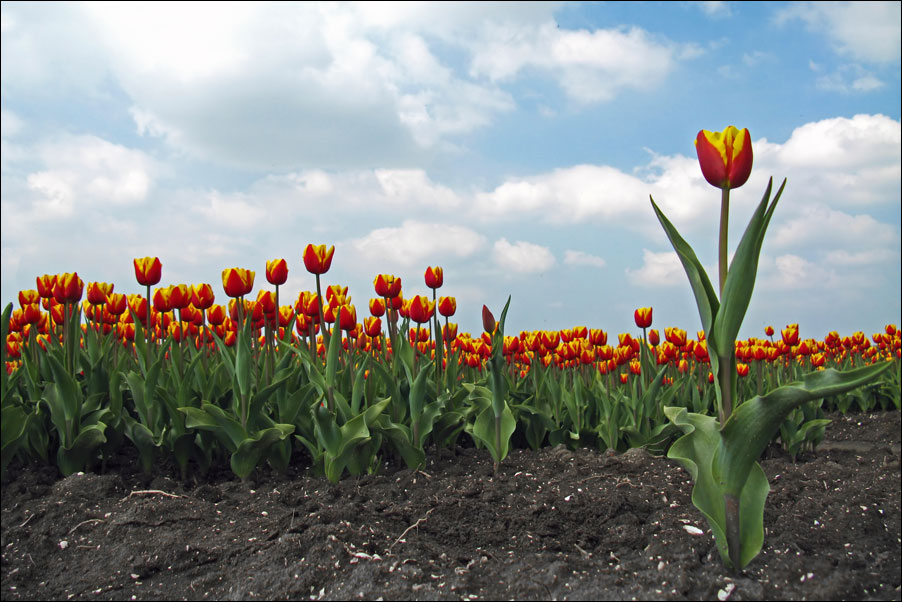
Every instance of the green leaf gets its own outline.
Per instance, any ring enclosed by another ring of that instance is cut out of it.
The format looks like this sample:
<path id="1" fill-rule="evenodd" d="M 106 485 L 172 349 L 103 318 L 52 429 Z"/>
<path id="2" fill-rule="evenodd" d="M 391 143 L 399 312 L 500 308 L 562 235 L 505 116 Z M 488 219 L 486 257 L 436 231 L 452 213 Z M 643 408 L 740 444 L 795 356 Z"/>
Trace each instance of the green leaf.
<path id="1" fill-rule="evenodd" d="M 294 431 L 294 425 L 277 424 L 273 427 L 265 429 L 255 434 L 253 438 L 248 438 L 241 442 L 231 456 L 230 465 L 234 474 L 240 478 L 246 478 L 260 462 L 274 444 L 290 436 Z"/>
<path id="2" fill-rule="evenodd" d="M 721 297 L 721 307 L 715 318 L 713 326 L 713 335 L 715 340 L 722 343 L 724 347 L 735 341 L 750 302 L 756 278 L 758 264 L 765 233 L 786 184 L 785 178 L 771 204 L 770 199 L 773 183 L 771 178 L 762 199 L 753 214 L 731 261 Z"/>
<path id="3" fill-rule="evenodd" d="M 750 468 L 773 438 L 783 420 L 794 408 L 814 399 L 841 394 L 861 386 L 874 379 L 893 365 L 889 362 L 842 372 L 832 369 L 809 373 L 800 381 L 783 386 L 763 396 L 758 396 L 740 405 L 726 422 L 722 430 L 723 444 L 717 457 L 714 471 L 724 480 L 724 492 L 735 495 L 740 491 Z"/>
<path id="4" fill-rule="evenodd" d="M 251 320 L 245 320 L 245 323 L 239 333 L 236 341 L 235 374 L 240 394 L 242 399 L 247 399 L 251 388 L 251 374 L 252 368 L 251 345 L 250 339 L 251 337 Z"/>
<path id="5" fill-rule="evenodd" d="M 717 418 L 687 412 L 685 408 L 668 407 L 663 410 L 668 418 L 686 434 L 674 443 L 667 454 L 669 458 L 679 461 L 692 475 L 694 485 L 691 498 L 693 503 L 705 516 L 714 535 L 717 548 L 725 564 L 738 570 L 745 567 L 761 550 L 764 534 L 763 522 L 764 504 L 770 487 L 767 479 L 759 465 L 755 462 L 740 497 L 740 532 L 741 550 L 739 566 L 735 568 L 730 559 L 727 532 L 724 491 L 716 479 L 711 468 L 715 452 L 720 442 Z"/>
<path id="6" fill-rule="evenodd" d="M 650 197 L 653 208 L 688 276 L 696 301 L 703 327 L 706 333 L 711 333 L 713 324 L 720 307 L 716 292 L 708 276 L 690 245 L 683 239 L 675 228 Z M 708 344 L 710 357 L 716 355 L 716 338 L 709 336 Z"/>
<path id="7" fill-rule="evenodd" d="M 107 424 L 100 423 L 83 428 L 69 447 L 62 446 L 58 449 L 57 458 L 58 467 L 64 476 L 68 476 L 76 472 L 85 470 L 87 464 L 97 450 L 106 440 L 104 433 Z"/>
<path id="8" fill-rule="evenodd" d="M 226 414 L 224 410 L 213 404 L 203 403 L 201 408 L 187 407 L 178 408 L 178 410 L 186 415 L 186 428 L 195 428 L 213 432 L 217 437 L 227 448 L 230 452 L 234 453 L 242 442 L 248 438 L 248 434 L 238 421 Z"/>
<path id="9" fill-rule="evenodd" d="M 2 412 L 0 412 L 0 469 L 0 473 L 5 474 L 6 469 L 22 442 L 28 418 L 28 416 L 21 407 L 11 405 L 2 408 Z"/>
<path id="10" fill-rule="evenodd" d="M 495 412 L 490 406 L 480 412 L 473 426 L 472 435 L 488 448 L 496 464 L 500 463 L 508 454 L 510 445 L 510 439 L 516 428 L 516 421 L 506 403 L 501 416 L 501 424 L 500 449 L 497 448 L 495 441 Z"/>

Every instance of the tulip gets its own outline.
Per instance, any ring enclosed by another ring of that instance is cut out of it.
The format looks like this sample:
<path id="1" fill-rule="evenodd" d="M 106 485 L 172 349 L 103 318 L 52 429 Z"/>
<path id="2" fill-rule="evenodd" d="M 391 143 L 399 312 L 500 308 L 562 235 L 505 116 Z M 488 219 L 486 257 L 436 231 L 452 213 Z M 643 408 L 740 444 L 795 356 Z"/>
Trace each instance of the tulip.
<path id="1" fill-rule="evenodd" d="M 439 298 L 438 303 L 438 310 L 441 315 L 447 318 L 453 316 L 456 312 L 457 305 L 455 297 L 443 297 L 445 296 Z"/>
<path id="2" fill-rule="evenodd" d="M 308 243 L 303 254 L 303 258 L 306 269 L 311 273 L 318 276 L 326 273 L 330 269 L 335 249 L 333 245 L 327 250 L 326 245 L 315 246 Z"/>
<path id="3" fill-rule="evenodd" d="M 127 305 L 127 298 L 124 294 L 112 293 L 109 295 L 106 308 L 108 313 L 112 315 L 117 316 L 125 312 Z"/>
<path id="4" fill-rule="evenodd" d="M 381 274 L 376 277 L 374 281 L 374 286 L 376 294 L 381 297 L 388 298 L 394 298 L 401 294 L 402 283 L 401 278 L 385 274 Z"/>
<path id="5" fill-rule="evenodd" d="M 171 292 L 170 286 L 165 288 L 159 288 L 155 290 L 152 299 L 153 308 L 158 312 L 164 313 L 172 310 L 172 307 L 170 302 Z"/>
<path id="6" fill-rule="evenodd" d="M 364 319 L 364 332 L 369 336 L 374 338 L 380 336 L 382 332 L 382 325 L 381 318 L 375 316 L 371 316 Z"/>
<path id="7" fill-rule="evenodd" d="M 56 282 L 57 276 L 55 275 L 44 275 L 36 278 L 36 284 L 39 295 L 42 299 L 48 299 L 53 297 L 53 288 Z"/>
<path id="8" fill-rule="evenodd" d="M 494 333 L 496 325 L 495 319 L 491 311 L 484 304 L 482 312 L 482 316 L 484 331 L 490 335 Z"/>
<path id="9" fill-rule="evenodd" d="M 203 283 L 205 284 L 195 285 L 192 288 L 192 303 L 197 309 L 206 310 L 213 306 L 215 296 L 211 284 Z"/>
<path id="10" fill-rule="evenodd" d="M 648 341 L 651 346 L 656 347 L 660 343 L 660 339 L 659 332 L 655 329 L 651 329 L 648 334 Z"/>
<path id="11" fill-rule="evenodd" d="M 372 298 L 369 302 L 369 308 L 370 312 L 373 317 L 380 317 L 384 315 L 386 310 L 385 303 L 384 299 L 380 298 Z"/>
<path id="12" fill-rule="evenodd" d="M 605 346 L 607 343 L 607 333 L 600 329 L 591 329 L 589 332 L 589 340 L 594 346 L 599 347 Z"/>
<path id="13" fill-rule="evenodd" d="M 250 270 L 239 268 L 229 268 L 223 270 L 222 275 L 223 288 L 227 295 L 234 298 L 242 297 L 252 291 L 254 283 L 255 272 Z"/>
<path id="14" fill-rule="evenodd" d="M 640 308 L 635 310 L 634 315 L 634 319 L 637 327 L 642 328 L 647 328 L 651 326 L 652 322 L 652 308 Z"/>
<path id="15" fill-rule="evenodd" d="M 752 147 L 748 129 L 739 130 L 733 126 L 729 126 L 721 133 L 703 130 L 698 133 L 695 143 L 700 166 L 705 179 L 713 186 L 724 189 L 733 189 L 742 186 L 748 179 L 751 173 L 753 158 Z"/>
<path id="16" fill-rule="evenodd" d="M 675 327 L 665 327 L 665 339 L 676 347 L 682 347 L 686 345 L 687 341 L 687 335 L 686 331 Z"/>
<path id="17" fill-rule="evenodd" d="M 113 292 L 114 285 L 110 283 L 96 282 L 90 282 L 87 286 L 87 300 L 92 305 L 102 305 L 107 303 L 109 295 Z M 20 294 L 20 301 L 21 299 L 21 292 Z"/>
<path id="18" fill-rule="evenodd" d="M 31 290 L 23 290 L 18 293 L 18 298 L 21 308 L 31 304 L 40 303 L 41 299 L 41 296 L 37 290 L 29 289 Z"/>
<path id="19" fill-rule="evenodd" d="M 789 325 L 781 331 L 782 339 L 785 345 L 790 346 L 799 345 L 799 337 L 798 324 Z"/>
<path id="20" fill-rule="evenodd" d="M 136 278 L 139 284 L 146 286 L 152 286 L 158 284 L 161 279 L 161 263 L 158 257 L 145 257 L 143 258 L 136 258 L 133 260 Z"/>
<path id="21" fill-rule="evenodd" d="M 410 319 L 420 324 L 428 322 L 432 317 L 435 307 L 434 303 L 430 302 L 426 296 L 415 295 L 410 302 L 409 313 Z"/>
<path id="22" fill-rule="evenodd" d="M 283 284 L 287 281 L 288 271 L 286 259 L 277 259 L 275 260 L 267 260 L 266 265 L 266 278 L 269 283 L 277 286 Z"/>
<path id="23" fill-rule="evenodd" d="M 425 280 L 426 284 L 429 288 L 436 289 L 441 287 L 443 283 L 443 269 L 440 267 L 427 267 L 425 274 Z"/>
<path id="24" fill-rule="evenodd" d="M 77 273 L 65 273 L 58 275 L 53 290 L 53 297 L 59 303 L 73 303 L 77 302 L 81 299 L 84 288 L 84 282 L 78 277 Z"/>
<path id="25" fill-rule="evenodd" d="M 352 305 L 343 305 L 340 307 L 339 318 L 339 327 L 349 333 L 357 327 L 357 319 L 356 308 Z"/>
<path id="26" fill-rule="evenodd" d="M 171 308 L 180 310 L 191 304 L 192 294 L 191 288 L 184 284 L 177 285 L 171 285 L 169 288 L 169 300 Z"/>

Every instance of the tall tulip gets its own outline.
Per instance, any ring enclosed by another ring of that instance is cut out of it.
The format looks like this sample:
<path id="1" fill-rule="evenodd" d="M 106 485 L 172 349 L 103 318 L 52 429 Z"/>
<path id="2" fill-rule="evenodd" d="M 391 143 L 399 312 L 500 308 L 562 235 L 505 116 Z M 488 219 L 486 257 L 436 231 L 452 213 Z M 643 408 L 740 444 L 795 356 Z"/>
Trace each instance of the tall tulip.
<path id="1" fill-rule="evenodd" d="M 315 246 L 309 243 L 304 250 L 303 257 L 305 267 L 309 272 L 315 275 L 317 287 L 317 296 L 319 300 L 320 310 L 320 322 L 323 328 L 324 343 L 328 344 L 330 336 L 330 332 L 325 326 L 325 320 L 323 308 L 320 276 L 325 273 L 330 269 L 335 250 L 334 246 L 327 249 L 326 245 Z"/>
<path id="2" fill-rule="evenodd" d="M 227 295 L 234 298 L 245 297 L 253 288 L 255 276 L 255 272 L 250 270 L 239 268 L 228 268 L 223 270 L 222 275 L 223 288 Z"/>
<path id="3" fill-rule="evenodd" d="M 159 283 L 161 279 L 161 263 L 159 257 L 145 257 L 143 258 L 135 258 L 133 261 L 136 278 L 139 284 L 146 287 L 146 308 L 147 312 L 146 319 L 147 326 L 145 334 L 147 343 L 150 343 L 151 303 L 150 287 Z"/>
<path id="4" fill-rule="evenodd" d="M 428 287 L 434 289 L 440 288 L 443 284 L 443 269 L 437 266 L 433 267 L 429 266 L 425 272 L 425 282 Z"/>
<path id="5" fill-rule="evenodd" d="M 719 290 L 722 296 L 727 274 L 727 238 L 729 207 L 729 193 L 731 189 L 741 187 L 748 179 L 752 170 L 753 155 L 750 137 L 747 129 L 739 130 L 733 126 L 729 126 L 721 133 L 703 130 L 698 133 L 695 143 L 700 166 L 704 177 L 712 185 L 722 190 L 719 244 Z"/>

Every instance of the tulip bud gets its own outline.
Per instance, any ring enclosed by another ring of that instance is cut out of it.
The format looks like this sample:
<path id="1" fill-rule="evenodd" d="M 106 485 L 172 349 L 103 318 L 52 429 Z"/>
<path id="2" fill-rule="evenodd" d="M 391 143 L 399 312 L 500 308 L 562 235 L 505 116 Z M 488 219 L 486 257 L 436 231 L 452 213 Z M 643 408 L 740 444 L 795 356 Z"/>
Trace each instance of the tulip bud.
<path id="1" fill-rule="evenodd" d="M 484 331 L 490 334 L 494 333 L 496 325 L 495 319 L 491 311 L 484 304 L 482 312 L 482 316 Z"/>

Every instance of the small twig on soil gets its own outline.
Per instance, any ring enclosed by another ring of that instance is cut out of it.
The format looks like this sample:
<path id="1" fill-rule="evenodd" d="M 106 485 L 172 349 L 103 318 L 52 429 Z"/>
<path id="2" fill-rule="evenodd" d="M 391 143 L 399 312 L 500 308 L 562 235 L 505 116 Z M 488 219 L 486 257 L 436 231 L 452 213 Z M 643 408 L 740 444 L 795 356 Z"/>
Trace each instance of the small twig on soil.
<path id="1" fill-rule="evenodd" d="M 135 490 L 130 493 L 128 497 L 131 497 L 137 495 L 152 494 L 150 495 L 157 494 L 162 495 L 167 497 L 176 498 L 184 497 L 182 496 L 170 493 L 160 490 Z"/>
<path id="2" fill-rule="evenodd" d="M 103 522 L 103 520 L 101 519 L 89 519 L 84 521 L 83 521 L 68 531 L 69 536 L 70 535 L 80 527 L 86 524 L 92 523 Z"/>
<path id="3" fill-rule="evenodd" d="M 434 508 L 427 511 L 426 515 L 421 518 L 417 519 L 417 521 L 402 532 L 400 536 L 390 545 L 386 553 L 386 554 L 390 553 L 392 549 L 397 543 L 403 539 L 408 532 L 417 527 L 428 518 L 428 516 L 434 509 Z"/>
<path id="4" fill-rule="evenodd" d="M 29 516 L 24 522 L 19 525 L 19 528 L 22 528 L 36 515 L 33 513 L 29 515 Z"/>

